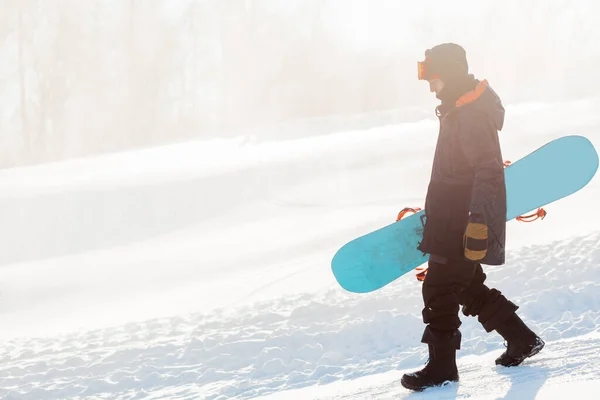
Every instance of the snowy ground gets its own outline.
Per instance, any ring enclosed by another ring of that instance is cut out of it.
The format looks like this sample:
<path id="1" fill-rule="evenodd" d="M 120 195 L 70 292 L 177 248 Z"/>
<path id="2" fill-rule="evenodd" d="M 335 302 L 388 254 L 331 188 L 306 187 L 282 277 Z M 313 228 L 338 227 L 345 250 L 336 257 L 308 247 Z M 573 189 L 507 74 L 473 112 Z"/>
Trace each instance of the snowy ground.
<path id="1" fill-rule="evenodd" d="M 347 241 L 393 221 L 403 206 L 422 206 L 437 132 L 435 121 L 261 143 L 249 138 L 186 143 L 162 148 L 0 172 L 0 240 L 0 341 L 0 399 L 244 399 L 260 397 L 271 399 L 490 398 L 559 398 L 577 394 L 579 398 L 595 398 L 600 388 L 599 356 L 600 344 L 600 218 L 594 207 L 600 197 L 598 177 L 579 193 L 546 207 L 549 217 L 535 224 L 509 223 L 507 265 L 487 268 L 489 282 L 521 306 L 520 313 L 548 343 L 543 352 L 516 369 L 497 369 L 492 361 L 504 348 L 498 335 L 485 333 L 475 320 L 463 318 L 463 346 L 459 354 L 460 384 L 413 395 L 398 383 L 403 371 L 422 366 L 427 354 L 419 341 L 422 332 L 420 286 L 411 273 L 375 293 L 360 295 L 346 293 L 336 285 L 328 265 L 336 249 Z M 514 161 L 551 139 L 568 134 L 587 135 L 600 150 L 600 116 L 596 111 L 597 98 L 570 103 L 532 104 L 509 107 L 507 125 L 501 136 L 505 159 Z"/>

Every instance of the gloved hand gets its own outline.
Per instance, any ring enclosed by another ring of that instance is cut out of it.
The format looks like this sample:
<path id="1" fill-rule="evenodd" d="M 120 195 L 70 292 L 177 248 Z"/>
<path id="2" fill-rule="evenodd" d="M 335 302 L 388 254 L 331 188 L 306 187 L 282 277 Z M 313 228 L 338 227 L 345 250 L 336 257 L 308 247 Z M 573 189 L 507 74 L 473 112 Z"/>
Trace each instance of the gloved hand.
<path id="1" fill-rule="evenodd" d="M 473 261 L 480 261 L 487 255 L 488 235 L 488 228 L 484 216 L 480 214 L 470 214 L 469 221 L 464 236 L 464 254 L 467 259 Z"/>

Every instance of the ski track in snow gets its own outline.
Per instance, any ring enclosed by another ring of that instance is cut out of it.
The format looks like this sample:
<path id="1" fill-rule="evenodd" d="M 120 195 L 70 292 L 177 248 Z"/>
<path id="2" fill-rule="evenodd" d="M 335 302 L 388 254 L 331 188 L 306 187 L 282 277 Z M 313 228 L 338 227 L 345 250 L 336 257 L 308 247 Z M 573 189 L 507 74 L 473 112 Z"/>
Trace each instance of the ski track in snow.
<path id="1" fill-rule="evenodd" d="M 110 328 L 50 337 L 18 338 L 0 343 L 0 399 L 230 399 L 246 399 L 282 391 L 388 373 L 390 382 L 383 386 L 335 398 L 380 398 L 380 394 L 409 394 L 399 386 L 400 370 L 420 367 L 426 360 L 425 347 L 419 343 L 422 331 L 420 285 L 411 273 L 386 287 L 369 295 L 352 295 L 337 289 L 328 289 L 315 294 L 301 294 L 255 303 L 234 310 L 157 319 Z M 463 317 L 463 340 L 459 372 L 466 382 L 460 385 L 458 394 L 481 395 L 474 380 L 489 380 L 496 390 L 510 391 L 511 381 L 558 379 L 600 379 L 597 358 L 600 342 L 600 308 L 600 233 L 510 252 L 505 267 L 486 267 L 488 284 L 502 291 L 520 306 L 519 314 L 548 342 L 544 351 L 521 367 L 500 373 L 502 380 L 492 382 L 493 358 L 504 347 L 498 334 L 486 334 L 475 319 Z M 490 368 L 471 362 L 469 355 L 485 357 Z M 437 389 L 449 397 L 458 395 L 455 387 Z M 533 392 L 537 385 L 533 384 L 522 388 Z M 570 341 L 587 334 L 585 341 Z"/>

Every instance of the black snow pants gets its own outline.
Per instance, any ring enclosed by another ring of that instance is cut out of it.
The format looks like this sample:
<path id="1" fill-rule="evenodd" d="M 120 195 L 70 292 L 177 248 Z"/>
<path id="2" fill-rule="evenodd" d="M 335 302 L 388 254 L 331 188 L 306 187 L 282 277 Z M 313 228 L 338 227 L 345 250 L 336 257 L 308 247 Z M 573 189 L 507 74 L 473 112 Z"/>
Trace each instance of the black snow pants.
<path id="1" fill-rule="evenodd" d="M 479 321 L 487 332 L 493 331 L 519 308 L 511 302 L 498 290 L 488 288 L 484 283 L 486 277 L 480 263 L 470 261 L 466 260 L 448 260 L 443 264 L 430 260 L 428 269 L 423 283 L 422 292 L 424 303 L 423 320 L 427 325 L 421 342 L 435 345 L 437 342 L 450 340 L 454 343 L 448 345 L 460 349 L 460 333 L 458 329 L 461 324 L 459 317 L 460 305 L 465 316 L 477 316 Z"/>

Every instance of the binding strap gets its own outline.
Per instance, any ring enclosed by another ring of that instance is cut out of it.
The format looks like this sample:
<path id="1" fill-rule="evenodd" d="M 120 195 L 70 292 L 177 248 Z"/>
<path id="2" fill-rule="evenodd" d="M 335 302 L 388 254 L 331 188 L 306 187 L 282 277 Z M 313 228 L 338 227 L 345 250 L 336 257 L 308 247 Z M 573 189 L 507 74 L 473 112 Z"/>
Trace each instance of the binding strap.
<path id="1" fill-rule="evenodd" d="M 407 208 L 402 209 L 399 213 L 396 221 L 400 221 L 401 219 L 405 217 L 406 214 L 410 213 L 415 214 L 421 211 L 422 209 L 417 207 L 415 208 L 405 207 Z"/>
<path id="2" fill-rule="evenodd" d="M 543 219 L 546 217 L 547 213 L 543 208 L 538 208 L 538 209 L 535 213 L 528 215 L 520 216 L 516 217 L 517 220 L 523 222 L 532 222 L 537 220 L 538 219 Z"/>

